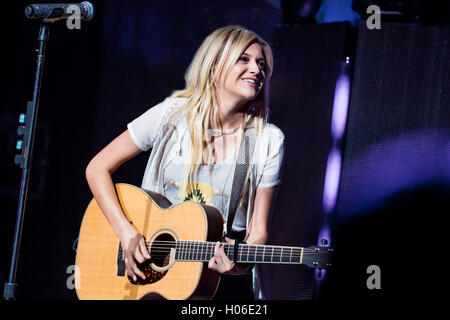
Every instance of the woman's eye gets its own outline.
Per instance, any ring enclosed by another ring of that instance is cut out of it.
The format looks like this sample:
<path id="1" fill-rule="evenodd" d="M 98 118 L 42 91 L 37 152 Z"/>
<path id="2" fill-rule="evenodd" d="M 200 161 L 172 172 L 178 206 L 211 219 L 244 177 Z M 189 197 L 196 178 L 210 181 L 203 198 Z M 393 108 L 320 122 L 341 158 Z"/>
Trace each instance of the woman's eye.
<path id="1" fill-rule="evenodd" d="M 267 65 L 265 61 L 260 61 L 258 62 L 257 63 L 258 67 L 262 70 L 266 70 Z M 238 61 L 249 62 L 249 58 L 244 56 L 242 56 L 238 59 L 240 60 Z"/>

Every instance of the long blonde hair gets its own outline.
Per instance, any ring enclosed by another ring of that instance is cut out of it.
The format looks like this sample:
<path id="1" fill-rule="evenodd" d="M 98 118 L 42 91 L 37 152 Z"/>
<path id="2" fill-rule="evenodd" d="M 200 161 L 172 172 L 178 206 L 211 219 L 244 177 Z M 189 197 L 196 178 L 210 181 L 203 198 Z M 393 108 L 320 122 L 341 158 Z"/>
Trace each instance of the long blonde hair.
<path id="1" fill-rule="evenodd" d="M 180 187 L 180 198 L 184 195 L 187 187 L 190 182 L 194 181 L 205 154 L 207 155 L 207 159 L 211 159 L 211 146 L 206 143 L 210 141 L 209 130 L 211 122 L 220 123 L 218 108 L 218 84 L 221 76 L 226 77 L 228 73 L 248 47 L 255 42 L 261 46 L 266 62 L 264 86 L 256 98 L 247 102 L 245 112 L 244 121 L 241 125 L 241 129 L 253 122 L 259 134 L 267 121 L 269 110 L 269 82 L 273 69 L 273 55 L 269 44 L 257 34 L 238 25 L 230 25 L 216 30 L 207 36 L 197 51 L 185 74 L 186 88 L 172 92 L 171 98 L 187 98 L 187 102 L 176 111 L 186 110 L 186 120 L 188 129 L 190 133 L 190 160 L 186 163 L 183 181 Z M 237 142 L 239 147 L 243 133 L 242 129 Z"/>

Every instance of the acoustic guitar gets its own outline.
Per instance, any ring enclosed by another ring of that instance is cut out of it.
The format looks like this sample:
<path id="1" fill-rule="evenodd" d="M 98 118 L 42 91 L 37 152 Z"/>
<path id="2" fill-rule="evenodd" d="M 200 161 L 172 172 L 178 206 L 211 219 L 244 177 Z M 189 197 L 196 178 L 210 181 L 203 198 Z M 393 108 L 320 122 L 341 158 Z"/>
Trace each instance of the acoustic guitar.
<path id="1" fill-rule="evenodd" d="M 127 276 L 123 253 L 120 242 L 94 198 L 89 204 L 83 217 L 77 246 L 75 276 L 75 287 L 79 299 L 111 300 L 133 299 L 172 299 L 176 300 L 193 299 L 210 299 L 214 296 L 220 280 L 220 275 L 208 268 L 208 262 L 213 255 L 216 242 L 222 240 L 223 220 L 221 213 L 214 207 L 190 201 L 175 205 L 163 196 L 128 184 L 115 184 L 117 195 L 124 212 L 130 222 L 145 238 L 151 259 L 138 266 L 146 276 L 145 280 L 140 278 L 135 282 L 132 278 Z M 237 263 L 258 263 L 303 264 L 310 267 L 325 269 L 330 266 L 330 255 L 333 249 L 323 246 L 314 246 L 306 248 L 268 245 L 224 244 L 225 252 L 229 258 Z"/>

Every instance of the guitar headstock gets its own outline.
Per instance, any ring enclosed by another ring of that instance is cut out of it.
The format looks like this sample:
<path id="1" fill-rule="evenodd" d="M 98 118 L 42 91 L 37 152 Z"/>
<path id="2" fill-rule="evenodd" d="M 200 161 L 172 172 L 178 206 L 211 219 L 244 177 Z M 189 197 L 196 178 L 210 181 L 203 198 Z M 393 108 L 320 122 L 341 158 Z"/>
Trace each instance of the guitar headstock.
<path id="1" fill-rule="evenodd" d="M 311 246 L 304 249 L 302 263 L 312 268 L 325 269 L 332 267 L 332 255 L 334 251 L 331 247 L 321 246 Z"/>

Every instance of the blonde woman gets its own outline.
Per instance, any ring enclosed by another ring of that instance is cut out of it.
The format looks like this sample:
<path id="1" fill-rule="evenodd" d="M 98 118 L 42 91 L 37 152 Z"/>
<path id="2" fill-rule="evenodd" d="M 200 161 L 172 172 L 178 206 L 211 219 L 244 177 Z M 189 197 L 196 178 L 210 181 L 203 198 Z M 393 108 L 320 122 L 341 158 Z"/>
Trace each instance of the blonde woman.
<path id="1" fill-rule="evenodd" d="M 232 226 L 232 239 L 225 239 L 228 243 L 240 238 L 250 244 L 264 244 L 268 236 L 267 232 L 270 209 L 280 180 L 280 169 L 282 161 L 284 136 L 280 129 L 267 122 L 268 108 L 269 81 L 273 68 L 273 59 L 270 46 L 258 35 L 239 26 L 226 26 L 215 31 L 208 36 L 197 51 L 185 75 L 186 85 L 185 89 L 177 91 L 130 123 L 125 131 L 98 153 L 90 162 L 86 170 L 87 181 L 96 200 L 120 241 L 124 250 L 127 272 L 134 280 L 145 277 L 136 264 L 151 258 L 146 248 L 144 237 L 136 231 L 126 218 L 118 202 L 111 176 L 121 165 L 141 152 L 152 149 L 142 182 L 142 188 L 162 194 L 174 204 L 187 200 L 197 201 L 214 206 L 226 217 L 233 176 L 233 170 L 244 129 L 251 126 L 257 129 L 257 137 L 251 165 L 247 173 L 244 188 L 245 192 L 240 200 Z M 219 242 L 207 267 L 223 275 L 215 298 L 253 299 L 251 271 L 252 265 L 236 265 L 229 260 L 222 247 Z"/>

